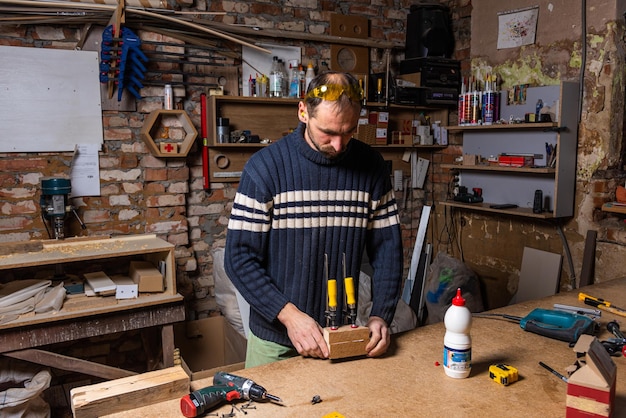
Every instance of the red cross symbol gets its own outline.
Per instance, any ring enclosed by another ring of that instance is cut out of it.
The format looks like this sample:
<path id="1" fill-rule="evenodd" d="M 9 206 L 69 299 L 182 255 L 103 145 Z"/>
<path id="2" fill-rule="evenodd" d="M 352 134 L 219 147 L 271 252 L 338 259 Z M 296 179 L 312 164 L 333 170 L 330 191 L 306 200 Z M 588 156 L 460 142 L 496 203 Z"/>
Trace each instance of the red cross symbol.
<path id="1" fill-rule="evenodd" d="M 165 151 L 169 153 L 173 152 L 174 148 L 172 144 L 168 143 L 169 144 L 166 144 L 164 148 L 165 148 Z"/>

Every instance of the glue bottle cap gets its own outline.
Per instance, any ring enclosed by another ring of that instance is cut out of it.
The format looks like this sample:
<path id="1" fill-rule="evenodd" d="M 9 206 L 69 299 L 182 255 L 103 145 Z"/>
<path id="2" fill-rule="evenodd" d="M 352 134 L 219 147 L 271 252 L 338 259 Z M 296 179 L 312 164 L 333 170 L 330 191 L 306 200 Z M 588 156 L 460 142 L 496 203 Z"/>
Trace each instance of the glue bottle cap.
<path id="1" fill-rule="evenodd" d="M 462 296 L 461 290 L 459 287 L 457 290 L 456 296 L 453 298 L 452 303 L 455 306 L 465 306 L 465 300 Z"/>

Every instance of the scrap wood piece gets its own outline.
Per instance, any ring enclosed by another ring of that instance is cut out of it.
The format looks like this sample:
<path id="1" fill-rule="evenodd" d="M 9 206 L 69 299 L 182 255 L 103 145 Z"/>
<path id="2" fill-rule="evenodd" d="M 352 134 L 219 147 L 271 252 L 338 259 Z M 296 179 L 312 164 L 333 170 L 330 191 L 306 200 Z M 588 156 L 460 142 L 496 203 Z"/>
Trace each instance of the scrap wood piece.
<path id="1" fill-rule="evenodd" d="M 0 255 L 6 255 L 18 253 L 38 252 L 43 250 L 43 241 L 28 241 L 10 242 L 0 243 Z"/>
<path id="2" fill-rule="evenodd" d="M 60 354 L 37 349 L 26 349 L 9 352 L 6 352 L 1 355 L 23 360 L 38 364 L 88 375 L 100 377 L 106 379 L 115 379 L 137 375 L 137 373 L 130 371 L 89 361 L 71 357 Z"/>
<path id="3" fill-rule="evenodd" d="M 100 417 L 104 411 L 109 414 L 120 412 L 169 400 L 180 398 L 190 392 L 190 378 L 179 365 L 169 368 L 87 386 L 73 388 L 70 392 L 72 413 L 75 418 Z"/>
<path id="4" fill-rule="evenodd" d="M 329 348 L 329 359 L 335 359 L 360 356 L 367 354 L 365 348 L 369 342 L 370 336 L 369 328 L 360 326 L 354 329 L 349 325 L 343 325 L 336 330 L 332 330 L 327 327 L 324 330 L 324 338 Z"/>

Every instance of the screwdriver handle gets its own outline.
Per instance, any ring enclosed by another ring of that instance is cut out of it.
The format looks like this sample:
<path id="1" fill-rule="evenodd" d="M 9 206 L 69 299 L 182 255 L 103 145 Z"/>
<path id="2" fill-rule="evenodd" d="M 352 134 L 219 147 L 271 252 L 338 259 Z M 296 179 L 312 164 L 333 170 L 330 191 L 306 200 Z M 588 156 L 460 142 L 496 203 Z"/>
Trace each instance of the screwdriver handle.
<path id="1" fill-rule="evenodd" d="M 354 281 L 353 277 L 346 277 L 344 280 L 344 284 L 345 288 L 347 305 L 349 306 L 357 304 L 356 303 L 355 294 Z"/>
<path id="2" fill-rule="evenodd" d="M 327 284 L 328 296 L 328 305 L 329 309 L 334 310 L 336 310 L 337 306 L 337 283 L 336 279 L 329 279 Z"/>
<path id="3" fill-rule="evenodd" d="M 580 292 L 578 296 L 579 301 L 582 301 L 592 306 L 597 306 L 601 305 L 603 306 L 610 307 L 611 303 L 603 299 L 594 297 L 581 292 Z M 592 303 L 587 303 L 587 302 L 591 302 Z"/>

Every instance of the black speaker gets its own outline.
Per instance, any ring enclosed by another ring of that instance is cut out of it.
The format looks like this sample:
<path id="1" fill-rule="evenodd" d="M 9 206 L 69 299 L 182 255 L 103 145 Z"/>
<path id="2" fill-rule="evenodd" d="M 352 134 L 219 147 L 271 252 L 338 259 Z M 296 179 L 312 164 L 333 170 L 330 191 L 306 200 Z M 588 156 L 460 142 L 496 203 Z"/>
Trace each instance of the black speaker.
<path id="1" fill-rule="evenodd" d="M 449 9 L 445 6 L 440 4 L 429 2 L 421 2 L 410 7 L 410 12 L 407 16 L 407 27 L 405 49 L 405 59 L 428 57 L 440 57 L 451 58 L 454 48 L 454 37 L 451 22 Z"/>

